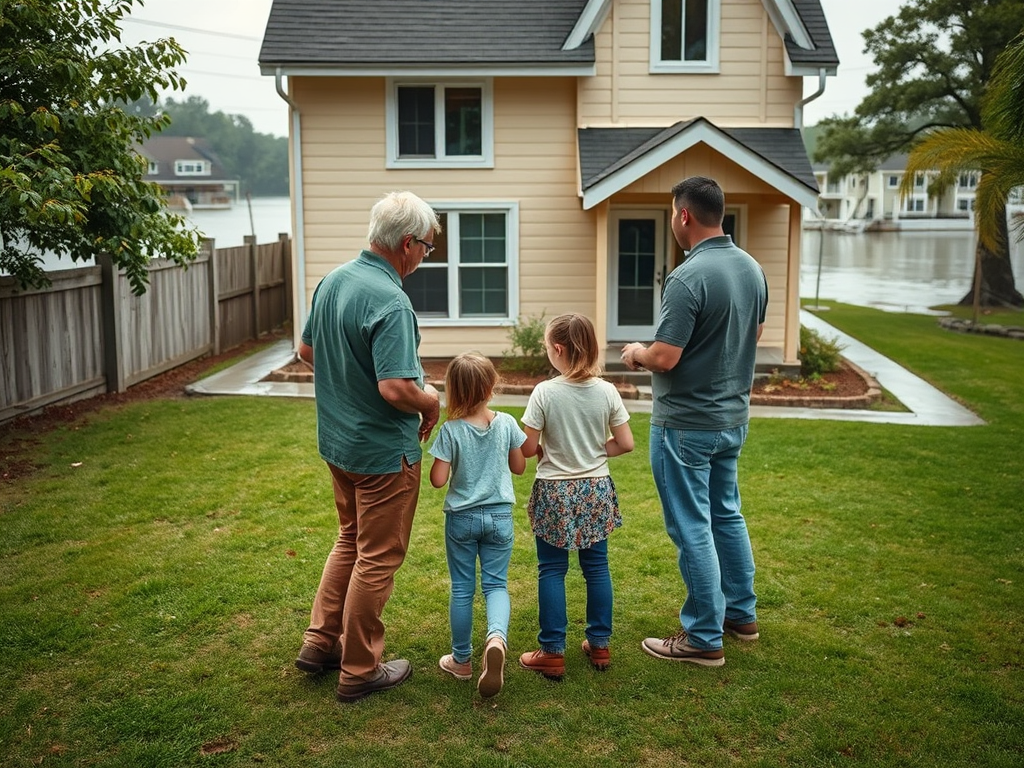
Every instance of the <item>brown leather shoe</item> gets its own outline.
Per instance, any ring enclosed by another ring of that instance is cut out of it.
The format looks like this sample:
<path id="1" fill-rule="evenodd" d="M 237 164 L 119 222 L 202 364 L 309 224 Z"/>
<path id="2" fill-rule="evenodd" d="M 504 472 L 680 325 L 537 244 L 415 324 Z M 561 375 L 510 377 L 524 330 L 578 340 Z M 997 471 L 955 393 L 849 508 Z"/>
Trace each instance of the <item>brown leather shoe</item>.
<path id="1" fill-rule="evenodd" d="M 399 685 L 409 678 L 413 672 L 410 662 L 404 659 L 398 659 L 393 661 L 381 664 L 378 668 L 378 675 L 374 679 L 357 683 L 339 683 L 336 692 L 337 700 L 344 702 L 353 702 L 373 693 L 390 689 Z"/>
<path id="2" fill-rule="evenodd" d="M 718 667 L 725 665 L 724 650 L 720 648 L 716 649 L 703 649 L 695 647 L 689 644 L 686 631 L 681 628 L 673 635 L 666 638 L 646 638 L 642 643 L 643 650 L 651 656 L 668 660 L 688 662 L 703 666 Z"/>
<path id="3" fill-rule="evenodd" d="M 524 668 L 532 671 L 539 672 L 546 678 L 554 680 L 561 680 L 565 673 L 564 654 L 558 653 L 549 653 L 539 650 L 521 654 L 519 661 L 520 665 Z"/>
<path id="4" fill-rule="evenodd" d="M 610 666 L 610 651 L 608 647 L 592 647 L 587 639 L 582 642 L 582 649 L 584 653 L 588 658 L 592 666 L 599 671 L 606 671 Z"/>
<path id="5" fill-rule="evenodd" d="M 340 640 L 330 652 L 326 652 L 308 643 L 304 643 L 295 661 L 295 666 L 302 671 L 313 674 L 318 674 L 330 670 L 340 670 L 341 662 L 342 648 Z"/>
<path id="6" fill-rule="evenodd" d="M 742 641 L 753 641 L 759 639 L 759 632 L 757 622 L 752 622 L 741 624 L 725 619 L 723 627 L 723 632 L 732 637 Z"/>
<path id="7" fill-rule="evenodd" d="M 506 646 L 501 637 L 495 636 L 487 640 L 483 654 L 483 668 L 477 687 L 482 698 L 489 698 L 498 694 L 503 686 L 503 674 L 506 652 Z"/>

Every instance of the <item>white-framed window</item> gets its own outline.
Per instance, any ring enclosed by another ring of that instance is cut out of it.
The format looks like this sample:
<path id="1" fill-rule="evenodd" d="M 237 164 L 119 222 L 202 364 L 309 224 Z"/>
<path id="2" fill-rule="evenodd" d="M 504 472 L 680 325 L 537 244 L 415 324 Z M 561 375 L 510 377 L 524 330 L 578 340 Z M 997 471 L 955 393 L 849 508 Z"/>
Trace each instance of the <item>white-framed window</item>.
<path id="1" fill-rule="evenodd" d="M 433 203 L 441 221 L 442 232 L 434 236 L 435 251 L 413 273 L 405 278 L 403 285 L 423 326 L 455 325 L 502 325 L 514 322 L 518 315 L 518 203 Z"/>
<path id="2" fill-rule="evenodd" d="M 887 184 L 889 188 L 898 188 L 900 184 L 900 176 L 895 174 L 890 174 L 887 178 Z"/>
<path id="3" fill-rule="evenodd" d="M 925 211 L 925 200 L 922 198 L 912 198 L 904 201 L 903 211 L 908 213 L 915 212 L 919 213 Z"/>
<path id="4" fill-rule="evenodd" d="M 926 179 L 925 174 L 921 173 L 916 173 L 914 180 L 914 188 L 921 189 L 925 187 Z"/>
<path id="5" fill-rule="evenodd" d="M 959 174 L 958 183 L 959 188 L 964 189 L 976 189 L 979 179 L 979 175 L 975 172 L 964 172 Z"/>
<path id="6" fill-rule="evenodd" d="M 964 212 L 969 212 L 975 209 L 974 208 L 975 198 L 959 198 L 957 201 L 957 207 L 959 211 Z"/>
<path id="7" fill-rule="evenodd" d="M 493 168 L 493 89 L 491 79 L 436 81 L 393 79 L 388 81 L 386 111 L 387 168 L 409 168 L 464 167 Z"/>
<path id="8" fill-rule="evenodd" d="M 826 192 L 832 194 L 837 194 L 841 193 L 841 180 L 832 180 L 830 177 L 826 186 Z"/>
<path id="9" fill-rule="evenodd" d="M 203 176 L 210 175 L 211 171 L 211 165 L 208 161 L 202 160 L 175 160 L 175 175 L 180 176 Z"/>
<path id="10" fill-rule="evenodd" d="M 651 0 L 650 53 L 650 72 L 655 73 L 717 73 L 719 69 L 719 39 L 721 0 Z"/>
<path id="11" fill-rule="evenodd" d="M 158 161 L 152 160 L 148 160 L 148 175 L 159 175 L 159 165 Z"/>

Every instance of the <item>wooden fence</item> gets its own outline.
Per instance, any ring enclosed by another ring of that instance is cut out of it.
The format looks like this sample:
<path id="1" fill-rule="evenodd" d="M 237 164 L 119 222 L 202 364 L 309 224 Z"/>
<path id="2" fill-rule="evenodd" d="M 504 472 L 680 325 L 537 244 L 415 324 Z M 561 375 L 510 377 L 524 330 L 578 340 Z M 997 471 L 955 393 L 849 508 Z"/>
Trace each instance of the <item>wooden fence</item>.
<path id="1" fill-rule="evenodd" d="M 0 423 L 55 403 L 118 391 L 201 356 L 231 348 L 284 324 L 292 317 L 291 242 L 286 234 L 276 242 L 259 245 L 250 236 L 242 246 L 214 250 L 213 241 L 206 241 L 199 257 L 186 268 L 160 258 L 149 264 L 149 287 L 143 296 L 132 295 L 126 276 L 115 269 L 109 256 L 99 256 L 97 266 L 50 272 L 50 288 L 21 290 L 13 278 L 0 276 Z"/>

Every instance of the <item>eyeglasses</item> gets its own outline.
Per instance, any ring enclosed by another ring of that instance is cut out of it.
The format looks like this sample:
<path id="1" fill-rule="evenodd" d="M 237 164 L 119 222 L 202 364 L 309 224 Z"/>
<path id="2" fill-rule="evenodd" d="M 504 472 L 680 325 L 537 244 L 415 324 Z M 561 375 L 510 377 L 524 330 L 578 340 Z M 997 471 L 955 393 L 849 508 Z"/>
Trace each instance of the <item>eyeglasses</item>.
<path id="1" fill-rule="evenodd" d="M 413 236 L 413 240 L 422 244 L 427 248 L 427 257 L 435 250 L 436 246 L 432 243 L 421 239 L 417 237 Z"/>

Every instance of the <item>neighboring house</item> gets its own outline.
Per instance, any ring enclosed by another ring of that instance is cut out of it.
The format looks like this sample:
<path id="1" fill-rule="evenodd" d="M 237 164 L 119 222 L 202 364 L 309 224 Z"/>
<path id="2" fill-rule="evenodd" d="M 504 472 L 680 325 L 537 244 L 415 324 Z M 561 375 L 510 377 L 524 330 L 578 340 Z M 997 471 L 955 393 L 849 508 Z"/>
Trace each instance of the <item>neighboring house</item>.
<path id="1" fill-rule="evenodd" d="M 148 139 L 137 150 L 148 161 L 149 167 L 147 180 L 160 184 L 168 194 L 170 206 L 191 209 L 230 208 L 238 199 L 239 180 L 228 177 L 219 159 L 206 142 L 200 138 L 156 135 Z"/>
<path id="2" fill-rule="evenodd" d="M 915 176 L 913 191 L 904 197 L 899 194 L 908 156 L 904 154 L 895 154 L 883 161 L 875 171 L 869 174 L 849 174 L 837 180 L 830 176 L 828 164 L 814 164 L 814 174 L 821 190 L 817 207 L 818 215 L 807 216 L 804 226 L 846 229 L 853 231 L 876 230 L 968 230 L 974 227 L 973 213 L 975 192 L 980 175 L 977 171 L 961 173 L 952 185 L 940 190 L 934 188 L 938 172 L 919 173 Z"/>
<path id="3" fill-rule="evenodd" d="M 509 327 L 519 319 L 578 310 L 594 319 L 604 350 L 653 337 L 665 275 L 683 259 L 669 231 L 670 187 L 686 176 L 708 174 L 726 190 L 728 232 L 763 265 L 770 285 L 769 313 L 759 352 L 761 368 L 798 362 L 801 209 L 816 205 L 818 189 L 801 137 L 803 76 L 816 76 L 822 87 L 839 62 L 818 0 L 526 0 L 515 3 L 405 0 L 274 0 L 260 54 L 261 72 L 276 76 L 279 91 L 291 107 L 292 192 L 297 279 L 297 333 L 317 282 L 339 263 L 353 258 L 365 244 L 369 208 L 387 190 L 410 189 L 435 206 L 445 226 L 433 255 L 404 283 L 420 318 L 423 357 L 445 357 L 471 348 L 496 357 L 509 347 Z"/>

